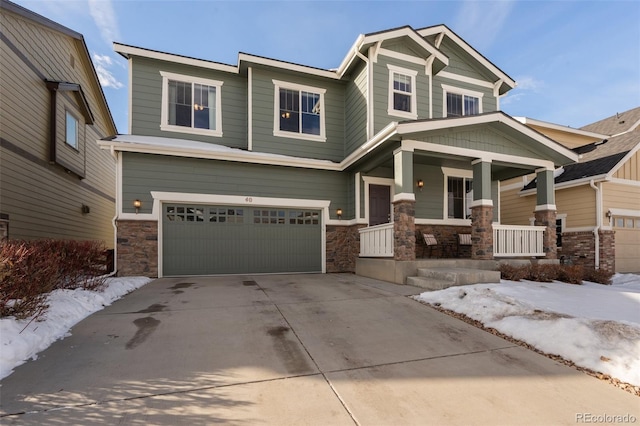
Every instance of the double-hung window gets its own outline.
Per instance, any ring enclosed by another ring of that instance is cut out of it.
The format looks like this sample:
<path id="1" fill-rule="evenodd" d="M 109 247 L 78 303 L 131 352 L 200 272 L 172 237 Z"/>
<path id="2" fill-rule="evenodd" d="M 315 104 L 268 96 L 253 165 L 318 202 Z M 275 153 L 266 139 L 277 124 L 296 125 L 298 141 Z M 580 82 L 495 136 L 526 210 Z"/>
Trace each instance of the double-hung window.
<path id="1" fill-rule="evenodd" d="M 161 118 L 161 129 L 167 131 L 217 136 L 222 136 L 221 109 L 221 88 L 224 82 L 170 73 L 161 71 L 163 82 Z"/>
<path id="2" fill-rule="evenodd" d="M 405 118 L 416 119 L 417 115 L 416 82 L 417 71 L 403 68 L 388 64 L 389 74 L 389 91 L 388 114 Z"/>
<path id="3" fill-rule="evenodd" d="M 442 85 L 443 89 L 443 96 L 445 100 L 445 117 L 458 117 L 481 114 L 482 112 L 482 99 L 484 93 L 464 90 L 450 86 Z"/>
<path id="4" fill-rule="evenodd" d="M 274 97 L 275 101 L 274 110 L 274 135 L 279 136 L 318 141 L 326 141 L 325 128 L 324 95 L 327 90 L 319 88 L 273 80 L 275 90 Z"/>

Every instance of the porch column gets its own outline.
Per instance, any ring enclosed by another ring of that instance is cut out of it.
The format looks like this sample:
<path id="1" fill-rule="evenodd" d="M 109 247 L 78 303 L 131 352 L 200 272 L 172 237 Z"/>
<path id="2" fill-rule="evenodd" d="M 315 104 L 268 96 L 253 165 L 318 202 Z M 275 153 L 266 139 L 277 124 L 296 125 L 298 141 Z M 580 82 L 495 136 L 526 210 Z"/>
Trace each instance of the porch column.
<path id="1" fill-rule="evenodd" d="M 554 169 L 545 168 L 536 170 L 537 182 L 537 199 L 534 214 L 536 226 L 546 226 L 543 239 L 543 250 L 547 259 L 557 259 L 557 254 L 556 219 L 557 209 L 555 203 L 554 180 Z"/>
<path id="2" fill-rule="evenodd" d="M 472 259 L 487 260 L 493 259 L 493 202 L 491 196 L 491 161 L 479 159 L 472 162 L 473 168 L 473 201 L 471 205 L 471 228 L 472 250 L 471 255 Z"/>
<path id="3" fill-rule="evenodd" d="M 413 151 L 408 151 L 398 150 L 394 152 L 394 168 L 395 194 L 393 200 L 394 236 L 394 260 L 407 261 L 415 260 L 415 195 L 413 191 Z"/>

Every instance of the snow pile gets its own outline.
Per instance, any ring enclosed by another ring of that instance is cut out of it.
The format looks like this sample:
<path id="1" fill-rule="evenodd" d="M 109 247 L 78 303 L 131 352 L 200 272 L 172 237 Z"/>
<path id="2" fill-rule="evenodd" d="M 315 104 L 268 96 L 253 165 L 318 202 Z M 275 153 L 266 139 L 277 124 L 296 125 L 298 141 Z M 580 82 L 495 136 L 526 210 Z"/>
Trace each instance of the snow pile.
<path id="1" fill-rule="evenodd" d="M 632 274 L 615 274 L 611 287 L 588 282 L 580 286 L 557 282 L 549 283 L 503 281 L 499 283 L 447 288 L 441 291 L 423 293 L 415 299 L 463 314 L 516 339 L 523 341 L 546 353 L 559 355 L 577 365 L 603 373 L 640 387 L 640 276 Z"/>
<path id="2" fill-rule="evenodd" d="M 0 319 L 0 380 L 12 373 L 14 368 L 22 364 L 29 359 L 36 359 L 39 352 L 45 349 L 57 340 L 68 336 L 71 327 L 89 315 L 104 308 L 119 298 L 151 281 L 151 279 L 144 277 L 126 277 L 124 278 L 108 278 L 104 288 L 99 291 L 90 291 L 81 289 L 69 290 L 55 290 L 47 297 L 48 310 L 37 320 L 26 319 L 18 320 L 12 317 Z"/>

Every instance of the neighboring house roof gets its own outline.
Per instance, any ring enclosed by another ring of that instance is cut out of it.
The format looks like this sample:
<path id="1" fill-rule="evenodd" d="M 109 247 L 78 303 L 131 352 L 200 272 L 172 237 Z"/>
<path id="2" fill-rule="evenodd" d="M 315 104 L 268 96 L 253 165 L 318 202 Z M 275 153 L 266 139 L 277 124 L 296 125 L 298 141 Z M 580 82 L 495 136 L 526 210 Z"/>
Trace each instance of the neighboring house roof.
<path id="1" fill-rule="evenodd" d="M 519 121 L 526 125 L 536 126 L 555 130 L 588 137 L 603 139 L 607 138 L 610 134 L 599 133 L 582 129 L 575 129 L 570 127 L 557 124 L 534 119 L 527 117 L 515 117 L 513 118 Z"/>
<path id="2" fill-rule="evenodd" d="M 562 172 L 555 176 L 555 185 L 583 180 L 608 178 L 632 155 L 640 149 L 640 107 L 636 108 L 583 127 L 580 131 L 604 133 L 611 132 L 614 136 L 607 137 L 599 141 L 573 149 L 580 155 L 579 163 L 564 166 Z M 524 187 L 523 191 L 532 190 L 537 187 L 535 179 Z"/>
<path id="3" fill-rule="evenodd" d="M 617 113 L 612 116 L 580 128 L 582 130 L 599 133 L 610 135 L 616 135 L 636 129 L 640 126 L 640 107 L 638 107 L 621 113 Z"/>
<path id="4" fill-rule="evenodd" d="M 114 134 L 118 132 L 101 85 L 87 46 L 85 41 L 83 35 L 64 26 L 14 3 L 7 0 L 0 0 L 0 8 L 7 10 L 29 20 L 33 21 L 50 29 L 64 34 L 75 39 L 80 46 L 80 50 L 85 54 L 85 58 L 90 68 L 96 85 L 98 89 L 97 91 L 107 116 L 107 120 L 106 124 L 110 127 Z"/>

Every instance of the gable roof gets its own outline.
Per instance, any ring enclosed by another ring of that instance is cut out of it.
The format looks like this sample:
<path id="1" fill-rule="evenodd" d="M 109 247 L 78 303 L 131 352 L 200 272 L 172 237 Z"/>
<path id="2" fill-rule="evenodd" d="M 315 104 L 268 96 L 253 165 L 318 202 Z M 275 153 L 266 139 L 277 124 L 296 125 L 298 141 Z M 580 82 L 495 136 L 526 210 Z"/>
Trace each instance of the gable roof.
<path id="1" fill-rule="evenodd" d="M 498 88 L 501 95 L 516 87 L 516 82 L 512 78 L 499 68 L 483 55 L 470 45 L 444 24 L 427 27 L 417 30 L 417 33 L 424 37 L 436 35 L 442 37 L 446 36 L 460 47 L 481 65 L 489 70 L 496 77 L 495 83 L 501 82 Z"/>
<path id="2" fill-rule="evenodd" d="M 85 59 L 90 68 L 92 77 L 98 89 L 97 91 L 100 102 L 105 109 L 107 118 L 106 125 L 115 133 L 117 133 L 117 129 L 103 90 L 96 71 L 83 35 L 49 19 L 34 12 L 7 0 L 0 0 L 0 8 L 16 14 L 24 18 L 32 21 L 52 30 L 59 32 L 73 38 L 80 47 L 80 51 L 84 53 Z M 81 94 L 82 102 L 84 103 L 83 108 L 87 109 L 91 118 L 93 118 L 86 99 L 83 92 L 79 89 Z"/>
<path id="3" fill-rule="evenodd" d="M 582 130 L 599 133 L 610 135 L 617 135 L 622 133 L 631 131 L 640 127 L 640 107 L 635 108 L 621 113 L 617 113 L 612 116 L 580 128 Z"/>

